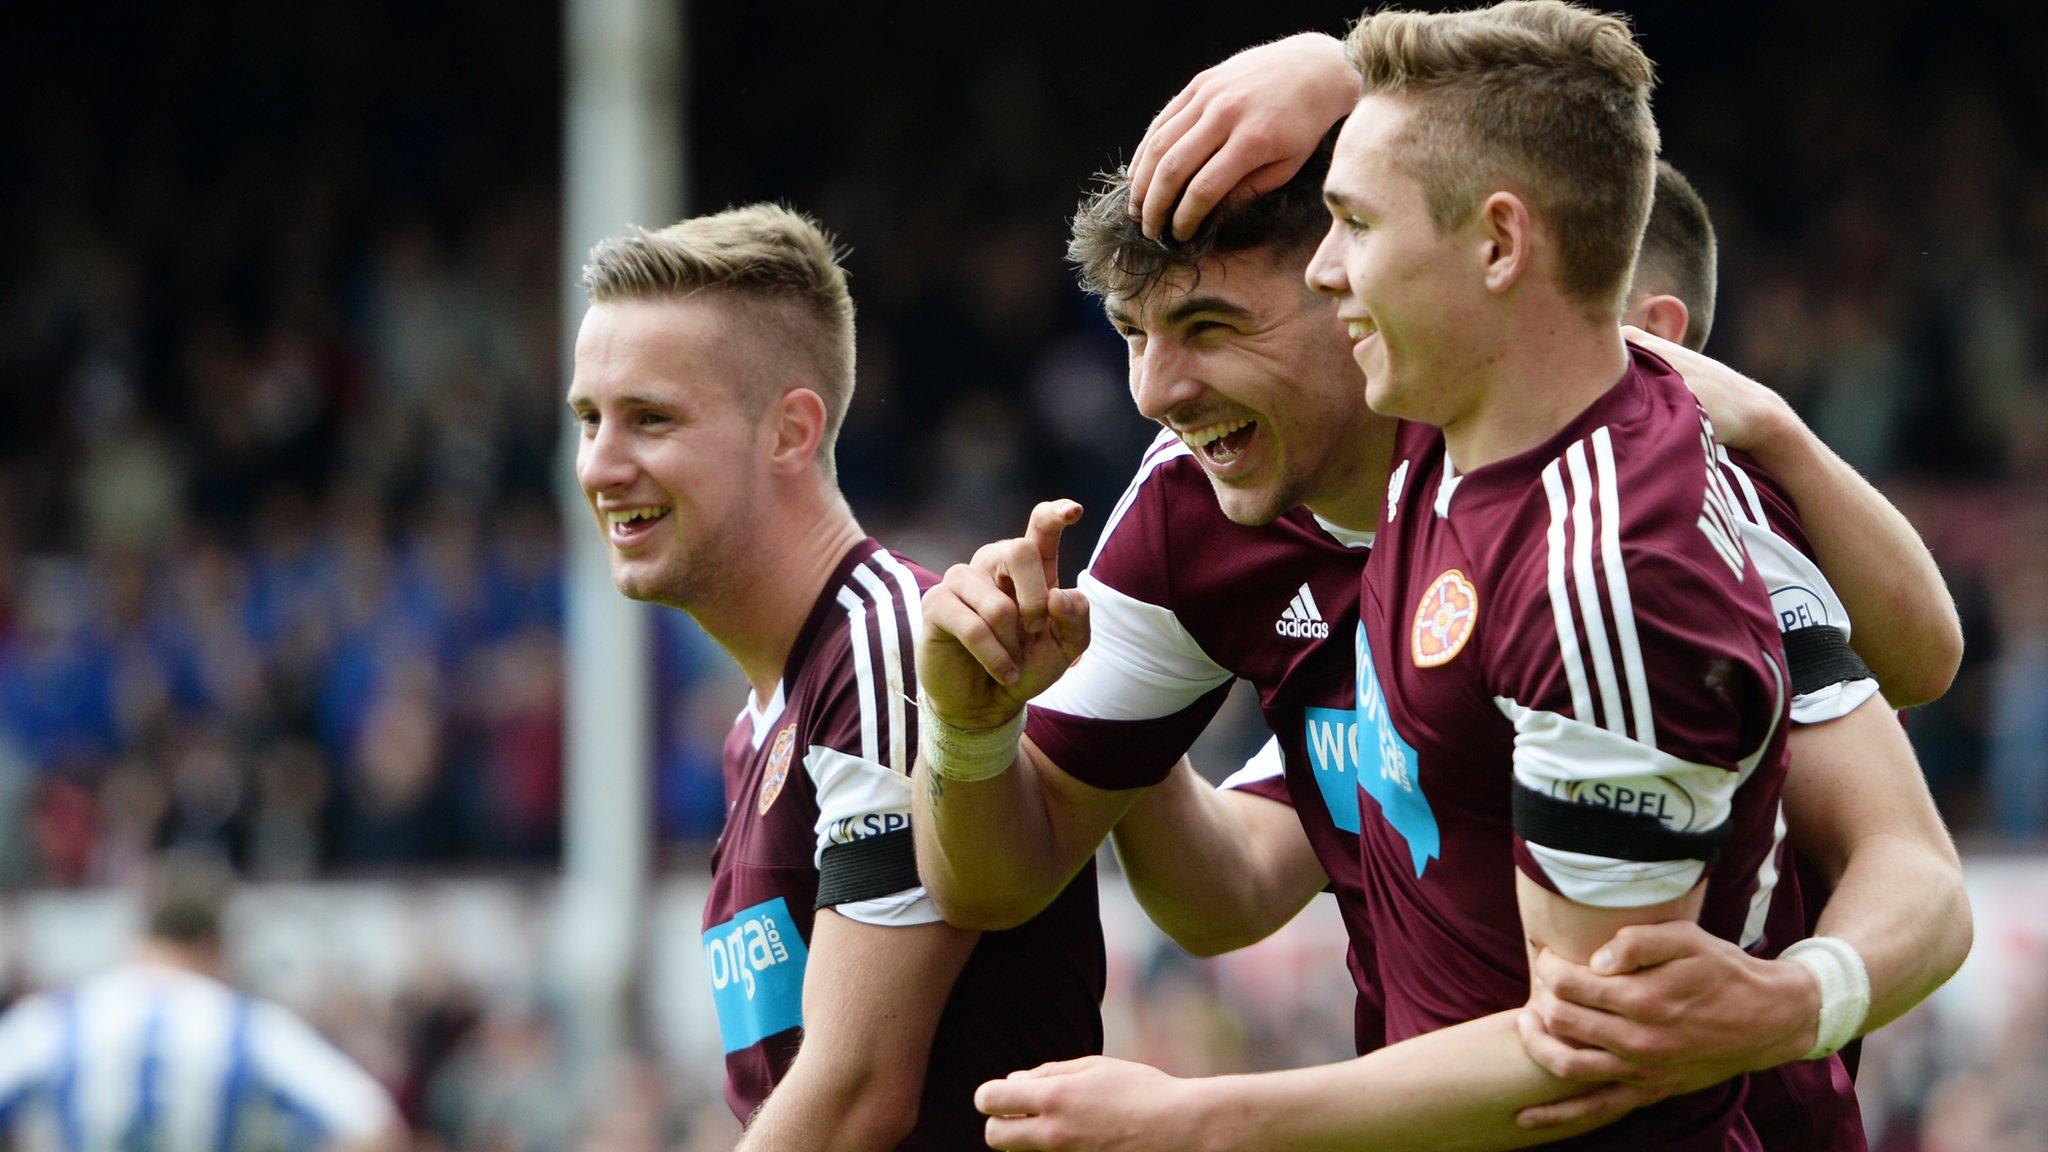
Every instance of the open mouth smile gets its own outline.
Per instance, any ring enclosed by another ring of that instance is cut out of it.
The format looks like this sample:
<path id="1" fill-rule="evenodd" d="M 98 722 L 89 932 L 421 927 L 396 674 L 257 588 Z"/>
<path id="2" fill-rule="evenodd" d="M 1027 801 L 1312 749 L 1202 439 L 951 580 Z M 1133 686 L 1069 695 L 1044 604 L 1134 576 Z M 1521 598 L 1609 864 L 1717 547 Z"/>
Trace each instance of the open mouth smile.
<path id="1" fill-rule="evenodd" d="M 655 506 L 609 509 L 601 512 L 608 540 L 616 547 L 625 547 L 644 539 L 653 529 L 654 525 L 667 516 L 669 509 Z"/>
<path id="2" fill-rule="evenodd" d="M 1235 462 L 1245 453 L 1257 433 L 1258 423 L 1255 419 L 1246 418 L 1218 422 L 1187 430 L 1178 430 L 1182 441 L 1211 464 L 1223 467 Z"/>

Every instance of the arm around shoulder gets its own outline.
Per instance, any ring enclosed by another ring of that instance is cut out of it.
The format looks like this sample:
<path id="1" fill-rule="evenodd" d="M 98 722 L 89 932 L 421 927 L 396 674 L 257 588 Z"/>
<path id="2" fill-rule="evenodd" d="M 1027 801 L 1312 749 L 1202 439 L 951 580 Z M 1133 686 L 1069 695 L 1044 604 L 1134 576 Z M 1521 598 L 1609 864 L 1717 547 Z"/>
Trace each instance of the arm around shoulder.
<path id="1" fill-rule="evenodd" d="M 1932 554 L 1912 524 L 1874 486 L 1816 436 L 1788 407 L 1763 429 L 1767 438 L 1751 454 L 1788 489 L 1798 505 L 1818 561 L 1858 626 L 1852 644 L 1877 679 L 1886 699 L 1899 709 L 1929 703 L 1946 693 L 1959 669 L 1965 643 L 1956 606 Z"/>

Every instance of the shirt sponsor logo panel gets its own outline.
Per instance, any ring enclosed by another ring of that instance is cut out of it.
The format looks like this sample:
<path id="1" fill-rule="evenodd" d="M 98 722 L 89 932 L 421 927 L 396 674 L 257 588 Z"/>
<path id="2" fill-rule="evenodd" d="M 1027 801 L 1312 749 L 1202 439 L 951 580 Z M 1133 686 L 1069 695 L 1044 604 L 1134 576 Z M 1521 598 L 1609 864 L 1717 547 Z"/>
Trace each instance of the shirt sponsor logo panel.
<path id="1" fill-rule="evenodd" d="M 1304 710 L 1304 738 L 1317 784 L 1336 827 L 1356 835 L 1361 829 L 1357 782 L 1359 755 L 1357 710 L 1310 707 Z"/>
<path id="2" fill-rule="evenodd" d="M 1416 877 L 1421 877 L 1428 861 L 1441 855 L 1440 830 L 1428 800 L 1420 788 L 1417 752 L 1395 727 L 1375 669 L 1365 629 L 1362 623 L 1356 634 L 1358 779 L 1360 789 L 1373 797 L 1386 821 L 1408 846 Z"/>
<path id="3" fill-rule="evenodd" d="M 729 920 L 703 932 L 702 944 L 725 1053 L 747 1049 L 765 1038 L 802 1025 L 802 987 L 808 951 L 783 898 L 779 897 L 739 911 Z"/>

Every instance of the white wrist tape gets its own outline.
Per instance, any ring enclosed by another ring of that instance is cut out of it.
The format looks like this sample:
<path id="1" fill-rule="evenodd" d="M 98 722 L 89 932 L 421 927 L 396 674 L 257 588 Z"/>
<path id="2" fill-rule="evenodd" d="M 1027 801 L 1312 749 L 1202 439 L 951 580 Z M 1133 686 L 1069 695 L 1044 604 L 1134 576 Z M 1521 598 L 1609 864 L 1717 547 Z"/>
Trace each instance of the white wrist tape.
<path id="1" fill-rule="evenodd" d="M 1021 709 L 1012 720 L 1000 727 L 988 730 L 969 730 L 955 727 L 937 716 L 927 696 L 919 691 L 919 745 L 927 769 L 946 779 L 967 782 L 990 779 L 1004 772 L 1016 758 L 1028 708 Z"/>
<path id="2" fill-rule="evenodd" d="M 1869 1013 L 1871 988 L 1866 966 L 1859 953 L 1846 940 L 1822 936 L 1799 941 L 1783 951 L 1780 958 L 1798 963 L 1812 973 L 1820 989 L 1821 1003 L 1815 1046 L 1802 1058 L 1808 1060 L 1819 1059 L 1835 1053 L 1859 1034 Z"/>

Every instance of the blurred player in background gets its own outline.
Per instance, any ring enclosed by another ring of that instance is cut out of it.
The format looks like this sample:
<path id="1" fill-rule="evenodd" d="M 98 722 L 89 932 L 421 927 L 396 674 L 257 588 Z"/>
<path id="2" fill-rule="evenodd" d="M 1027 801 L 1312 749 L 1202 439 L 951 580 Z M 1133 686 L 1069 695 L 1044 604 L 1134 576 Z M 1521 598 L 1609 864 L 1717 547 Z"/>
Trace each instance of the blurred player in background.
<path id="1" fill-rule="evenodd" d="M 145 935 L 132 962 L 76 986 L 28 998 L 0 1019 L 0 1123 L 12 1128 L 24 1149 L 70 1152 L 227 1152 L 240 1149 L 399 1152 L 407 1143 L 390 1096 L 375 1080 L 287 1009 L 238 993 L 223 982 L 222 919 L 232 884 L 224 868 L 174 858 L 160 866 L 146 913 Z"/>
<path id="2" fill-rule="evenodd" d="M 1080 878 L 1029 925 L 985 936 L 945 924 L 919 883 L 908 826 L 917 730 L 914 659 L 922 591 L 936 578 L 864 535 L 837 487 L 833 448 L 854 386 L 854 309 L 833 243 L 812 220 L 774 205 L 753 205 L 606 242 L 593 250 L 584 278 L 592 302 L 577 341 L 569 406 L 582 427 L 576 468 L 623 594 L 687 611 L 738 663 L 753 687 L 724 750 L 728 820 L 715 852 L 702 941 L 727 1060 L 727 1102 L 748 1125 L 743 1149 L 954 1149 L 977 1146 L 983 1124 L 970 1099 L 979 1082 L 1021 1066 L 1100 1051 L 1104 957 L 1092 874 Z"/>
<path id="3" fill-rule="evenodd" d="M 1145 735 L 1153 737 L 1153 758 L 1135 766 L 1137 772 L 1156 762 L 1159 745 L 1173 755 L 1173 737 L 1180 736 L 1182 749 L 1215 707 L 1204 698 L 1216 688 L 1227 685 L 1230 675 L 1207 656 L 1255 669 L 1246 675 L 1260 684 L 1269 719 L 1292 746 L 1285 756 L 1268 756 L 1276 768 L 1282 759 L 1292 768 L 1314 759 L 1318 742 L 1322 744 L 1323 760 L 1339 756 L 1347 732 L 1333 732 L 1326 743 L 1314 740 L 1318 722 L 1333 729 L 1342 722 L 1310 720 L 1307 756 L 1301 755 L 1301 716 L 1284 714 L 1294 706 L 1285 694 L 1298 689 L 1287 683 L 1313 679 L 1317 634 L 1328 635 L 1328 628 L 1315 629 L 1316 624 L 1336 623 L 1348 629 L 1347 606 L 1312 608 L 1313 590 L 1306 584 L 1288 600 L 1288 589 L 1263 587 L 1266 584 L 1337 567 L 1341 528 L 1319 514 L 1331 508 L 1331 501 L 1320 507 L 1310 485 L 1310 506 L 1317 509 L 1313 524 L 1304 515 L 1300 524 L 1282 521 L 1265 534 L 1248 533 L 1213 515 L 1192 522 L 1207 495 L 1199 482 L 1200 471 L 1190 466 L 1185 452 L 1174 452 L 1169 440 L 1163 439 L 1148 456 L 1148 465 L 1113 517 L 1090 574 L 1100 573 L 1123 587 L 1111 588 L 1098 579 L 1092 584 L 1084 577 L 1099 643 L 1105 631 L 1112 633 L 1106 661 L 1086 660 L 1062 685 L 1086 682 L 1092 690 L 1050 695 L 1040 701 L 1078 699 L 1091 710 L 1078 738 L 1055 731 L 1045 743 L 1072 751 L 1077 739 L 1085 752 L 1090 738 L 1115 725 L 1104 722 L 1122 719 L 1123 736 L 1110 744 L 1123 754 L 1128 771 L 1129 748 L 1143 744 Z M 1254 937 L 1285 920 L 1316 889 L 1312 844 L 1336 839 L 1328 825 L 1343 823 L 1343 789 L 1317 790 L 1316 782 L 1342 766 L 1315 761 L 1315 771 L 1287 772 L 1285 784 L 1275 796 L 1301 801 L 1305 797 L 1308 806 L 1302 809 L 1302 825 L 1308 826 L 1310 844 L 1288 827 L 1289 820 L 1259 812 L 1274 807 L 1244 796 L 1221 806 L 1210 805 L 1210 825 L 1182 819 L 1144 819 L 1156 815 L 1143 809 L 1168 804 L 1168 798 L 1180 790 L 1170 786 L 1149 797 L 1121 831 L 1135 883 L 1143 895 L 1148 877 L 1144 876 L 1147 858 L 1143 845 L 1133 845 L 1133 834 L 1149 827 L 1156 834 L 1158 874 L 1168 883 L 1209 876 L 1215 880 L 1206 900 L 1203 883 L 1183 883 L 1182 900 L 1168 896 L 1161 922 L 1173 930 L 1175 916 L 1187 936 L 1192 929 L 1199 942 L 1226 941 Z M 1134 342 L 1134 389 L 1141 388 L 1137 370 L 1141 346 L 1152 349 L 1155 359 L 1161 343 L 1170 341 L 1175 356 L 1203 362 L 1202 348 L 1228 350 L 1234 344 L 1252 353 L 1249 358 L 1240 355 L 1240 365 L 1268 355 L 1284 343 L 1284 326 L 1268 322 L 1279 312 L 1258 306 L 1256 288 L 1247 295 L 1246 281 L 1257 282 L 1258 261 L 1240 260 L 1229 266 L 1230 276 L 1201 275 L 1199 286 L 1177 285 L 1177 290 L 1164 293 L 1171 317 L 1178 317 L 1164 327 L 1139 323 L 1133 314 L 1147 311 L 1141 299 L 1133 309 L 1130 300 L 1108 292 L 1112 314 Z M 1289 413 L 1272 409 L 1227 414 L 1232 418 L 1207 422 L 1197 433 L 1217 432 L 1206 440 L 1224 440 L 1219 456 L 1225 466 L 1236 464 L 1252 448 L 1255 435 L 1264 430 L 1268 443 L 1261 446 L 1278 453 L 1285 466 L 1301 467 L 1295 458 L 1305 446 L 1311 463 L 1316 457 L 1313 438 L 1300 435 L 1306 427 L 1332 430 L 1339 439 L 1344 426 L 1341 408 L 1323 414 L 1330 419 L 1289 422 Z M 1231 820 L 1263 821 L 1281 842 L 1292 841 L 1292 865 L 1273 866 L 1276 859 L 1287 859 L 1286 853 L 1251 860 L 1252 867 L 1235 867 L 1243 855 L 1230 853 Z M 1703 314 L 1711 308 L 1711 232 L 1705 232 L 1703 211 L 1690 231 L 1692 251 L 1659 252 L 1659 268 L 1694 273 L 1685 286 L 1697 287 L 1702 264 L 1700 246 L 1706 244 Z M 1937 820 L 1908 830 L 1919 833 L 1933 864 L 1920 889 L 1937 905 L 1943 886 L 1952 878 L 1954 864 Z M 1684 335 L 1686 304 L 1660 295 L 1639 291 L 1631 302 L 1631 315 L 1671 335 Z M 1938 577 L 1931 581 L 1927 603 L 1927 650 L 1936 653 L 1954 646 L 1945 640 L 1942 624 L 1953 624 Z M 1245 622 L 1246 604 L 1270 601 L 1287 605 L 1274 627 L 1293 637 L 1292 653 L 1286 641 L 1258 640 L 1253 624 L 1265 621 Z M 1915 796 L 1925 798 L 1910 755 L 1881 706 L 1872 706 L 1871 714 L 1890 730 L 1892 762 L 1902 764 L 1908 802 Z M 1094 262 L 1099 267 L 1121 270 L 1156 268 L 1162 262 L 1161 252 L 1134 254 L 1129 243 L 1112 246 L 1114 258 Z M 1212 856 L 1187 849 L 1187 833 L 1191 828 L 1206 828 L 1204 838 L 1216 836 L 1221 848 Z M 1120 676 L 1128 680 L 1135 653 L 1147 665 L 1141 692 L 1117 683 Z M 1809 1039 L 1812 1034 L 1811 1005 L 1794 995 L 1793 1029 L 1806 1024 Z M 1168 267 L 1178 262 L 1182 270 L 1199 265 L 1206 246 L 1179 261 L 1170 252 L 1163 254 Z M 1854 725 L 1829 725 L 1832 740 L 1856 744 Z M 1261 219 L 1261 210 L 1244 212 L 1224 229 L 1243 237 L 1247 219 Z M 1954 935 L 1945 920 L 1939 927 L 1920 926 L 1923 936 L 1934 936 L 1938 945 Z M 1017 596 L 1020 608 L 1027 600 L 1044 597 L 1057 605 L 1067 595 L 1055 591 L 1050 597 L 1038 589 Z M 1176 484 L 1171 481 L 1177 464 L 1195 479 L 1193 494 L 1181 490 L 1188 484 Z M 1053 510 L 1044 524 L 1034 521 L 1033 534 L 1041 542 L 1048 527 L 1055 529 L 1061 517 Z M 1151 708 L 1156 719 L 1142 720 L 1139 715 L 1104 715 L 1110 711 Z M 1681 938 L 1680 951 L 1701 948 L 1696 928 Z M 1258 665 L 1282 669 L 1275 692 L 1271 678 L 1260 680 Z M 1967 947 L 1967 926 L 1965 922 L 1960 945 L 1933 951 L 1959 959 L 1961 947 Z M 1212 372 L 1226 362 L 1224 352 L 1210 352 L 1204 365 Z M 1919 984 L 1905 990 L 1915 1000 L 1928 986 L 1923 972 L 1913 973 Z M 1208 587 L 1197 578 L 1206 571 L 1217 575 L 1214 590 L 1219 594 L 1205 597 Z M 1081 220 L 1113 221 L 1117 213 L 1092 213 L 1084 208 Z M 1843 695 L 1837 684 L 1815 685 L 1816 695 Z M 1241 512 L 1250 497 L 1240 475 L 1237 496 Z M 1028 551 L 1009 560 L 1010 571 L 1028 565 Z M 1192 786 L 1200 791 L 1184 792 L 1195 801 L 1197 811 L 1206 788 L 1195 781 Z M 1126 593 L 1134 585 L 1153 602 L 1133 601 Z M 1039 716 L 1032 717 L 1032 736 L 1036 741 L 1044 728 Z M 1163 908 L 1157 892 L 1146 902 L 1158 916 Z M 1893 578 L 1890 571 L 1879 571 L 1872 582 L 1881 586 Z M 1803 1051 L 1782 1051 L 1782 1045 L 1764 1044 L 1764 1050 L 1781 1049 L 1779 1060 Z M 1695 1047 L 1702 1038 L 1717 1041 L 1721 1038 L 1696 1031 L 1690 1037 Z M 1274 561 L 1288 559 L 1292 548 L 1292 566 L 1274 572 Z M 1918 540 L 1907 531 L 1903 547 L 1919 550 Z M 1177 538 L 1187 541 L 1181 552 L 1171 552 L 1170 540 Z M 1790 977 L 1811 989 L 1811 979 L 1796 971 Z M 1185 564 L 1159 558 L 1163 554 L 1188 556 Z M 1679 213 L 1677 233 L 1686 235 L 1685 213 Z M 1887 734 L 1862 734 L 1882 746 Z M 1077 757 L 1085 772 L 1096 765 L 1084 756 Z M 1306 877 L 1302 883 L 1288 888 L 1286 878 Z M 1241 381 L 1235 397 L 1241 403 L 1247 397 Z M 1917 668 L 1906 673 L 1906 683 L 1917 682 Z M 1288 73 L 1293 79 L 1311 74 L 1295 70 Z M 1231 496 L 1217 483 L 1227 507 Z M 1032 858 L 1026 873 L 1035 871 L 1039 861 Z M 1342 901 L 1346 882 L 1336 881 Z M 1356 375 L 1350 375 L 1350 388 L 1356 394 Z M 1267 220 L 1273 215 L 1270 204 L 1262 211 Z M 1797 1016 L 1800 1006 L 1808 1011 L 1803 1021 Z M 1229 243 L 1216 246 L 1217 250 L 1229 252 Z M 1205 245 L 1214 245 L 1215 235 L 1207 236 Z M 1355 807 L 1348 813 L 1355 829 Z M 1241 917 L 1235 925 L 1229 922 L 1233 913 Z M 1848 485 L 1858 499 L 1865 494 Z M 1341 876 L 1340 869 L 1331 868 L 1331 876 Z M 1933 978 L 1936 983 L 1952 963 Z M 1261 895 L 1260 881 L 1270 882 Z M 1856 698 L 1839 703 L 1846 709 Z M 1753 1029 L 1745 1043 L 1757 1039 Z M 1209 273 L 1221 271 L 1212 262 Z M 1171 567 L 1173 575 L 1156 570 Z M 1704 339 L 1704 323 L 1697 338 Z M 1120 551 L 1118 537 L 1126 537 Z M 1183 781 L 1193 781 L 1181 770 Z M 1335 114 L 1348 110 L 1347 102 Z M 1293 634 L 1283 630 L 1292 623 Z M 1146 295 L 1142 290 L 1126 296 Z"/>

